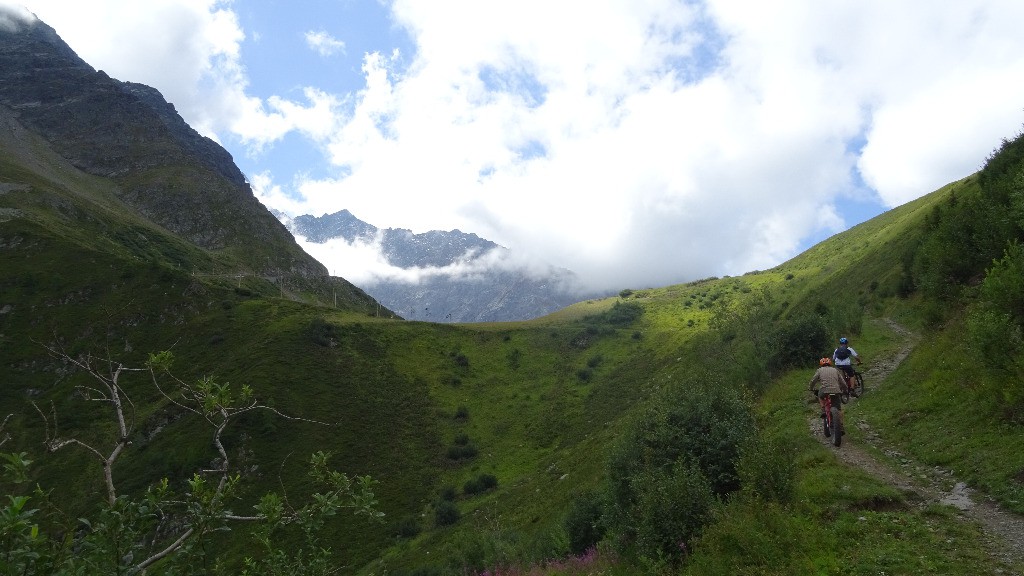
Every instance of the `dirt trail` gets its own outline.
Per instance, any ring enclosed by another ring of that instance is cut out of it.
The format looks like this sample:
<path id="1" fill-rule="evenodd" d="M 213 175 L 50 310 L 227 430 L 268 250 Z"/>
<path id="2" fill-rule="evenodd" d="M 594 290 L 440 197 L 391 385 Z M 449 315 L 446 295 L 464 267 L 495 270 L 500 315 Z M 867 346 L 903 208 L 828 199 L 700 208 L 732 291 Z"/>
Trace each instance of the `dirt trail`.
<path id="1" fill-rule="evenodd" d="M 833 448 L 829 440 L 821 434 L 820 419 L 811 415 L 808 420 L 810 431 L 824 444 L 832 448 L 841 461 L 857 467 L 886 482 L 908 495 L 911 502 L 923 507 L 935 503 L 956 507 L 963 518 L 979 522 L 988 539 L 990 553 L 1004 563 L 1024 563 L 1024 517 L 1001 508 L 994 502 L 968 487 L 964 482 L 957 480 L 951 470 L 927 466 L 913 460 L 885 442 L 866 422 L 853 420 L 847 414 L 847 424 L 851 423 L 863 431 L 866 442 L 889 456 L 898 467 L 884 463 L 856 444 L 844 442 L 841 448 Z M 886 320 L 889 327 L 903 338 L 902 346 L 895 354 L 888 357 L 872 358 L 868 368 L 864 371 L 866 393 L 885 385 L 889 376 L 909 354 L 918 339 L 916 335 L 893 321 Z"/>

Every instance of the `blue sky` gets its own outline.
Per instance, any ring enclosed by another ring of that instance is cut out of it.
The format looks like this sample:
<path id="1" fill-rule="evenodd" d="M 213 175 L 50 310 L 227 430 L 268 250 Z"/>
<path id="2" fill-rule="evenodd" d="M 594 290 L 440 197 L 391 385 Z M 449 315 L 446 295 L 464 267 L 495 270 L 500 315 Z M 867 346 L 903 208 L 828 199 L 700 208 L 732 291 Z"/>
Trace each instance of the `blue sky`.
<path id="1" fill-rule="evenodd" d="M 313 0 L 293 3 L 280 0 L 92 0 L 26 0 L 20 3 L 48 24 L 86 61 L 116 78 L 156 86 L 192 126 L 226 146 L 264 204 L 294 216 L 347 210 L 375 226 L 472 232 L 511 248 L 523 266 L 542 262 L 571 269 L 590 287 L 612 290 L 672 284 L 709 276 L 735 275 L 776 265 L 828 236 L 975 172 L 1002 139 L 1015 136 L 1024 124 L 1024 4 L 1018 0 L 973 0 L 937 3 L 930 0 L 742 1 L 621 0 L 548 2 L 541 0 Z M 363 286 L 392 273 L 374 245 L 313 244 L 298 241 L 331 270 Z"/>

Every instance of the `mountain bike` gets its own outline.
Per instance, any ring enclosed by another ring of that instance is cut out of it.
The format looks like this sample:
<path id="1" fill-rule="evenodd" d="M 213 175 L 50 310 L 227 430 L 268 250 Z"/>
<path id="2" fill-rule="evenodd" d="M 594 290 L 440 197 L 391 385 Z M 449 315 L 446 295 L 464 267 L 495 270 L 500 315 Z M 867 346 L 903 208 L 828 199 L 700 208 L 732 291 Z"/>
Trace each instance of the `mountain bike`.
<path id="1" fill-rule="evenodd" d="M 853 383 L 850 389 L 850 395 L 856 398 L 861 396 L 864 392 L 864 386 L 863 373 L 851 366 L 852 372 Z M 849 385 L 849 380 L 844 372 L 843 376 Z"/>
<path id="2" fill-rule="evenodd" d="M 839 417 L 840 407 L 833 404 L 833 398 L 842 403 L 842 395 L 836 394 L 827 394 L 824 401 L 823 433 L 825 437 L 831 437 L 833 444 L 837 447 L 841 446 L 842 438 L 844 431 L 840 423 Z"/>
<path id="3" fill-rule="evenodd" d="M 854 369 L 854 384 L 851 390 L 851 395 L 855 397 L 859 397 L 863 395 L 864 391 L 864 383 L 863 376 L 861 372 Z"/>

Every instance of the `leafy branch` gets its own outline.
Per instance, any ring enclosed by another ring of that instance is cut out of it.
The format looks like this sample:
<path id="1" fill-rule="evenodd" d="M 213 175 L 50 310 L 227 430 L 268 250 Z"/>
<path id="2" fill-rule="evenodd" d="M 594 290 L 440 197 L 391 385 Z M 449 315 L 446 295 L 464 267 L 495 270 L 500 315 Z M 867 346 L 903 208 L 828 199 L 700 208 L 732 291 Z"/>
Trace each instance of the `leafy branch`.
<path id="1" fill-rule="evenodd" d="M 237 498 L 242 479 L 233 469 L 223 441 L 224 431 L 244 413 L 265 409 L 284 419 L 322 425 L 328 424 L 314 420 L 287 415 L 258 401 L 249 386 L 234 387 L 206 375 L 193 382 L 183 381 L 171 372 L 174 356 L 168 351 L 150 355 L 143 368 L 130 367 L 116 360 L 88 355 L 72 356 L 58 346 L 44 346 L 54 358 L 69 363 L 90 376 L 94 384 L 75 387 L 86 401 L 107 404 L 116 426 L 116 437 L 108 448 L 72 435 L 60 435 L 55 407 L 51 404 L 49 415 L 33 402 L 45 425 L 44 447 L 51 453 L 76 445 L 100 461 L 107 493 L 105 504 L 93 519 L 79 519 L 85 529 L 72 541 L 55 537 L 46 547 L 38 525 L 33 520 L 37 510 L 27 506 L 30 496 L 10 497 L 7 506 L 0 505 L 0 568 L 21 572 L 46 566 L 71 570 L 76 573 L 139 574 L 162 562 L 185 562 L 201 548 L 204 537 L 235 522 L 256 523 L 253 537 L 264 556 L 245 559 L 246 573 L 327 574 L 335 572 L 331 566 L 332 552 L 319 544 L 318 534 L 326 521 L 344 509 L 372 519 L 380 519 L 372 489 L 376 482 L 368 476 L 354 477 L 329 469 L 329 453 L 315 452 L 309 461 L 309 475 L 320 488 L 303 506 L 293 507 L 287 499 L 271 493 L 264 496 L 251 514 L 235 514 L 228 504 Z M 165 400 L 185 411 L 198 416 L 210 426 L 212 443 L 218 456 L 213 467 L 199 470 L 186 482 L 187 490 L 180 496 L 173 493 L 166 478 L 135 499 L 118 493 L 113 470 L 117 460 L 131 444 L 136 408 L 121 383 L 123 376 L 147 371 L 153 385 Z M 26 481 L 29 463 L 26 454 L 0 454 L 3 474 L 16 482 Z M 291 525 L 304 533 L 306 546 L 286 551 L 275 544 L 274 534 Z M 0 425 L 0 446 L 9 438 L 3 432 L 9 416 Z M 169 379 L 170 385 L 161 384 L 161 379 Z"/>

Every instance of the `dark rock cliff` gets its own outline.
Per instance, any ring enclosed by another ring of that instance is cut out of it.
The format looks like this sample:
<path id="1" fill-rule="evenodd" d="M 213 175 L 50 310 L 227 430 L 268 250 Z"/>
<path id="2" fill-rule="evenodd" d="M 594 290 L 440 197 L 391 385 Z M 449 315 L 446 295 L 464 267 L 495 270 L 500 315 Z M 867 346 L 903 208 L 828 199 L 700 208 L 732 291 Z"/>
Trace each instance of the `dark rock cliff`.
<path id="1" fill-rule="evenodd" d="M 299 248 L 287 230 L 253 195 L 250 187 L 226 150 L 190 127 L 155 88 L 114 79 L 86 63 L 42 21 L 24 22 L 6 20 L 15 24 L 0 27 L 0 104 L 13 112 L 20 123 L 43 137 L 60 154 L 83 172 L 112 179 L 119 186 L 121 199 L 136 211 L 172 232 L 206 249 L 227 251 L 243 265 L 266 274 L 295 274 L 307 277 L 327 276 L 327 269 Z"/>

